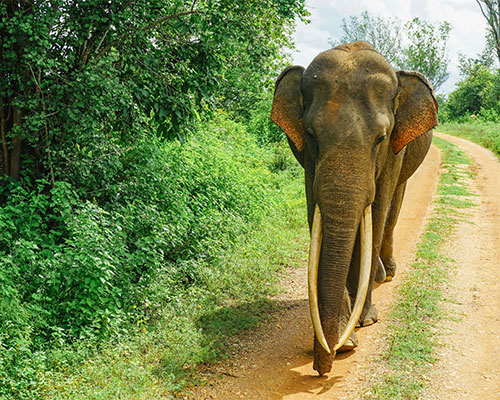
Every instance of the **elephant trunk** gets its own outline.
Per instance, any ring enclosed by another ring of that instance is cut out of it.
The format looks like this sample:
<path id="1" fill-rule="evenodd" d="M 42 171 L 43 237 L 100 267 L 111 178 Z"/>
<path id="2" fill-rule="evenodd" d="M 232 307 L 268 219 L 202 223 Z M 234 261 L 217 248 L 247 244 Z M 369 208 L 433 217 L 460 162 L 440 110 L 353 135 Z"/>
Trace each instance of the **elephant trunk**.
<path id="1" fill-rule="evenodd" d="M 339 332 L 340 320 L 348 272 L 352 261 L 354 246 L 360 223 L 366 220 L 362 218 L 364 205 L 366 204 L 366 196 L 359 190 L 357 194 L 352 192 L 342 194 L 343 190 L 335 190 L 335 194 L 331 193 L 319 197 L 325 199 L 318 205 L 322 215 L 320 219 L 322 228 L 321 254 L 316 256 L 319 260 L 319 266 L 317 282 L 317 299 L 319 311 L 320 328 L 324 332 L 323 342 L 315 327 L 314 360 L 313 368 L 321 375 L 330 371 L 341 332 Z M 369 255 L 361 258 L 369 259 L 365 269 L 364 294 L 361 300 L 357 300 L 359 312 L 363 305 L 368 285 L 369 272 L 371 261 L 371 233 L 369 242 L 364 241 L 364 249 L 369 248 Z M 349 321 L 353 328 L 359 317 L 358 313 L 357 317 L 353 314 L 354 321 Z M 371 232 L 371 214 L 370 216 L 369 232 Z M 352 332 L 347 332 L 347 337 Z M 311 234 L 314 235 L 314 228 Z M 314 325 L 314 317 L 312 313 Z"/>

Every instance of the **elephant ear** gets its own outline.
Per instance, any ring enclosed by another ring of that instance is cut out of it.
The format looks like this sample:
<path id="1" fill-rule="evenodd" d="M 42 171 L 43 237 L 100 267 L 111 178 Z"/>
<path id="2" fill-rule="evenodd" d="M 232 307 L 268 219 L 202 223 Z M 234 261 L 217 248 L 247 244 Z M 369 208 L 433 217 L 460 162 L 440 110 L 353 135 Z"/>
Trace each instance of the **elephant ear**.
<path id="1" fill-rule="evenodd" d="M 289 66 L 281 73 L 276 82 L 271 115 L 271 119 L 287 136 L 292 147 L 292 143 L 298 152 L 294 151 L 295 155 L 300 161 L 299 157 L 305 145 L 305 134 L 302 121 L 303 112 L 303 108 L 301 88 L 301 80 L 304 70 L 302 66 Z"/>
<path id="2" fill-rule="evenodd" d="M 397 74 L 400 86 L 400 90 L 396 99 L 396 106 L 395 123 L 391 137 L 391 142 L 394 152 L 397 153 L 410 142 L 437 126 L 438 120 L 437 114 L 438 110 L 438 106 L 431 83 L 421 73 L 410 71 L 398 71 Z"/>

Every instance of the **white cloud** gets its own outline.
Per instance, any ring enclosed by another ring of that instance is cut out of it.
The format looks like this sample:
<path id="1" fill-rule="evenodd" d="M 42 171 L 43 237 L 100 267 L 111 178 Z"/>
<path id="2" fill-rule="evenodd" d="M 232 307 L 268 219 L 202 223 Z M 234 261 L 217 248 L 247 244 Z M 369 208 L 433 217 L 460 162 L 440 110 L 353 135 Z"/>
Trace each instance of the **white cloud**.
<path id="1" fill-rule="evenodd" d="M 409 9 L 411 17 L 418 17 L 427 20 L 432 20 L 435 11 L 441 6 L 439 1 L 427 0 L 411 0 L 410 3 L 410 9 Z M 432 1 L 434 4 L 428 4 Z"/>
<path id="2" fill-rule="evenodd" d="M 484 49 L 486 23 L 476 3 L 469 0 L 401 0 L 397 2 L 390 0 L 362 0 L 357 2 L 350 0 L 308 0 L 307 4 L 311 14 L 311 23 L 307 26 L 299 21 L 295 35 L 296 46 L 299 51 L 293 54 L 294 63 L 307 66 L 318 53 L 329 48 L 328 43 L 328 38 L 339 38 L 342 34 L 341 23 L 343 18 L 348 18 L 353 15 L 360 15 L 365 9 L 376 16 L 398 18 L 404 22 L 416 17 L 422 18 L 434 23 L 445 20 L 451 23 L 453 28 L 450 34 L 448 49 L 450 61 L 449 68 L 451 75 L 440 91 L 449 93 L 454 87 L 459 78 L 458 69 L 458 54 L 462 53 L 469 57 L 474 57 Z"/>

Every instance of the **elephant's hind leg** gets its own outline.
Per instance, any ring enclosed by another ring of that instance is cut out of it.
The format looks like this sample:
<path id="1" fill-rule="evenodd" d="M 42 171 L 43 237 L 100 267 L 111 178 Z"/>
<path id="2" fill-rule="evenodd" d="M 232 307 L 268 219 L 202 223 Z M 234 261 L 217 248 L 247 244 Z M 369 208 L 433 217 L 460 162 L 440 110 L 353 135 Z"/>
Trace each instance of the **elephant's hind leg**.
<path id="1" fill-rule="evenodd" d="M 380 258 L 382 262 L 386 277 L 385 276 L 385 281 L 390 281 L 395 276 L 396 268 L 396 264 L 393 255 L 393 239 L 394 229 L 398 219 L 404 195 L 406 187 L 406 181 L 396 188 L 392 199 L 390 208 L 387 217 L 380 252 Z"/>

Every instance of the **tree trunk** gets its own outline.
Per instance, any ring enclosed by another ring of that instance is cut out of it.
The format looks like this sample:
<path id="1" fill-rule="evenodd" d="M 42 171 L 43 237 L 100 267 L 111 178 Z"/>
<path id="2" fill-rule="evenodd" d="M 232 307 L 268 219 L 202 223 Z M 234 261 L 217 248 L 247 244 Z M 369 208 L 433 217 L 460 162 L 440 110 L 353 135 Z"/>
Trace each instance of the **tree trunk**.
<path id="1" fill-rule="evenodd" d="M 6 136 L 7 126 L 7 122 L 9 118 L 6 108 L 3 104 L 3 99 L 1 99 L 2 103 L 0 109 L 0 140 L 1 144 L 0 161 L 0 176 L 7 175 L 9 174 L 9 155 Z"/>
<path id="2" fill-rule="evenodd" d="M 12 149 L 10 153 L 10 177 L 16 181 L 20 179 L 21 153 L 21 148 L 22 142 L 18 135 L 17 135 L 11 139 L 11 145 Z M 22 117 L 18 109 L 14 107 L 13 118 L 13 127 L 20 126 L 22 123 Z"/>

